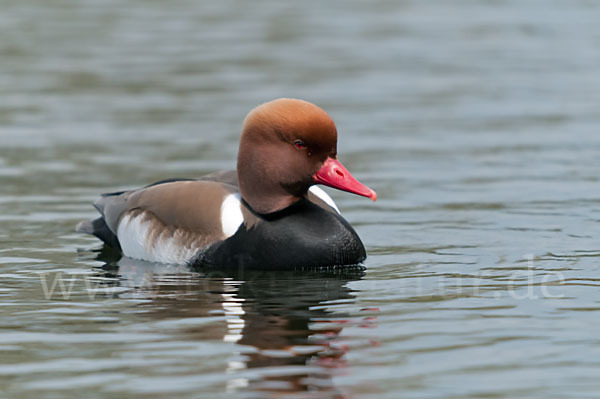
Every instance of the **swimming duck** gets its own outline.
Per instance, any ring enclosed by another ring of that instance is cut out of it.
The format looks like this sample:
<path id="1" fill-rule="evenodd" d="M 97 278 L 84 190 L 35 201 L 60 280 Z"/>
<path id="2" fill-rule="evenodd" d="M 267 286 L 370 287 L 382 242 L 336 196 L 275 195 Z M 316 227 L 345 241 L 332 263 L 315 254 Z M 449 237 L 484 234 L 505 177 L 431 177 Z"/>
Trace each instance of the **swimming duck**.
<path id="1" fill-rule="evenodd" d="M 257 106 L 245 118 L 240 140 L 236 171 L 221 171 L 195 179 L 167 179 L 139 189 L 103 194 L 94 204 L 102 217 L 77 224 L 77 231 L 92 234 L 129 257 L 154 262 L 184 264 L 207 267 L 238 267 L 275 270 L 339 266 L 360 264 L 367 257 L 364 246 L 354 229 L 341 215 L 333 200 L 315 184 L 322 184 L 376 200 L 377 193 L 355 179 L 337 159 L 337 129 L 331 117 L 321 108 L 303 100 L 282 98 Z"/>

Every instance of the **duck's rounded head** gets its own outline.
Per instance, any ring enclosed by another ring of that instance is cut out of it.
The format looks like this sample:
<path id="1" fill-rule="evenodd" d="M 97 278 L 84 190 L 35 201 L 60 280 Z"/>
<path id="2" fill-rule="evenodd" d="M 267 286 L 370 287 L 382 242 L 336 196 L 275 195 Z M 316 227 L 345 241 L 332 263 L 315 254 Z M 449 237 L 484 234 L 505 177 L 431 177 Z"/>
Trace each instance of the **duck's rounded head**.
<path id="1" fill-rule="evenodd" d="M 239 189 L 245 201 L 258 213 L 267 214 L 283 209 L 305 196 L 308 189 L 311 185 L 319 183 L 375 199 L 376 195 L 374 191 L 355 180 L 337 159 L 337 129 L 331 117 L 321 108 L 311 103 L 297 99 L 281 98 L 262 104 L 251 111 L 244 121 L 240 143 L 237 167 Z"/>

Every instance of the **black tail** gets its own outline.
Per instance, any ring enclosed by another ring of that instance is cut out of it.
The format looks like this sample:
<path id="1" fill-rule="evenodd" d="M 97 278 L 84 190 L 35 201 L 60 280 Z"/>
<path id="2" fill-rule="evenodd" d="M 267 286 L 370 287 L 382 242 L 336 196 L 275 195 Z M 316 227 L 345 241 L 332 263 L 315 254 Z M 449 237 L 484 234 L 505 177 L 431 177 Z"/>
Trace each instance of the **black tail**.
<path id="1" fill-rule="evenodd" d="M 120 244 L 117 237 L 109 228 L 102 217 L 92 220 L 88 220 L 80 222 L 76 227 L 77 232 L 85 233 L 94 235 L 108 245 L 116 249 L 121 249 Z"/>

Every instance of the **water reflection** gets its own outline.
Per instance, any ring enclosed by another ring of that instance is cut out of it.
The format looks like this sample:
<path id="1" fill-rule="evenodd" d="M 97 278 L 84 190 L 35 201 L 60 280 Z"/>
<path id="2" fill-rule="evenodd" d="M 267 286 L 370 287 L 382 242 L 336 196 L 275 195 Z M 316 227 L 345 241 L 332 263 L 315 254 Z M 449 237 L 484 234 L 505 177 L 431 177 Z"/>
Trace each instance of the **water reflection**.
<path id="1" fill-rule="evenodd" d="M 347 396 L 333 384 L 333 377 L 346 367 L 344 356 L 349 349 L 341 340 L 340 335 L 345 326 L 355 324 L 356 318 L 346 312 L 337 312 L 331 309 L 336 305 L 355 303 L 355 296 L 347 283 L 362 278 L 363 270 L 332 271 L 263 272 L 238 270 L 218 271 L 194 271 L 182 266 L 168 266 L 125 258 L 117 259 L 114 254 L 104 251 L 97 257 L 105 263 L 101 268 L 104 275 L 119 276 L 119 286 L 133 288 L 123 295 L 146 298 L 150 301 L 139 305 L 145 317 L 164 322 L 173 322 L 177 327 L 177 335 L 189 340 L 219 340 L 236 344 L 237 355 L 228 362 L 226 372 L 229 376 L 225 389 L 230 392 L 253 392 L 264 397 L 280 398 L 297 395 L 342 398 Z M 184 320 L 220 317 L 220 323 L 189 323 Z"/>

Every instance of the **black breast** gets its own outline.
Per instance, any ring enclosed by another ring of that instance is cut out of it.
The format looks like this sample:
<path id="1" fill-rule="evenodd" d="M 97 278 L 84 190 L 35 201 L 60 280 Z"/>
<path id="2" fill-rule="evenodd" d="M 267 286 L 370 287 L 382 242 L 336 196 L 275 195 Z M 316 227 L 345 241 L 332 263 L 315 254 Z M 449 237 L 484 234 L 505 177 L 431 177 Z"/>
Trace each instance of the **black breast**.
<path id="1" fill-rule="evenodd" d="M 192 263 L 197 266 L 220 267 L 236 267 L 258 269 L 285 270 L 350 265 L 357 265 L 367 257 L 363 244 L 355 231 L 345 219 L 336 213 L 330 212 L 307 200 L 302 200 L 280 212 L 268 215 L 258 215 L 259 221 L 251 227 L 241 226 L 237 233 L 224 241 L 216 243 L 198 255 Z"/>

